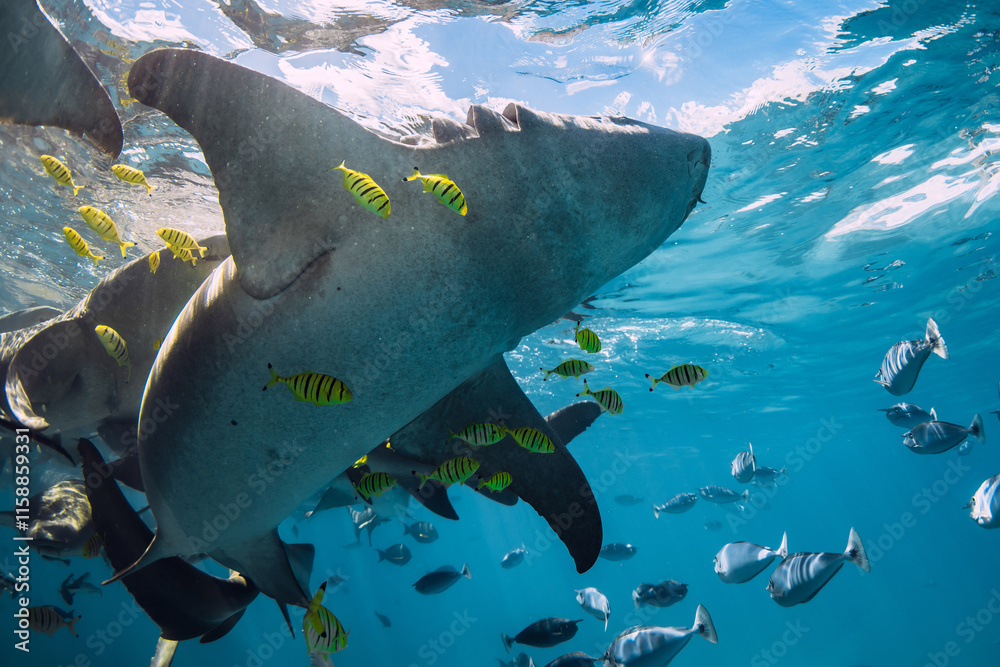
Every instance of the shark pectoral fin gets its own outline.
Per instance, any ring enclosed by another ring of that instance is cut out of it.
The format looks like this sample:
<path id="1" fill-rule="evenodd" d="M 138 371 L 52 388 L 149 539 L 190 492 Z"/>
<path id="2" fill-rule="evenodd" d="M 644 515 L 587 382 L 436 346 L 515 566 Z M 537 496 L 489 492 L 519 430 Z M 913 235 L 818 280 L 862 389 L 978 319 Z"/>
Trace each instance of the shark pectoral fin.
<path id="1" fill-rule="evenodd" d="M 308 593 L 309 582 L 315 550 L 312 544 L 285 544 L 280 538 L 276 528 L 267 533 L 222 551 L 210 552 L 210 556 L 224 565 L 238 571 L 257 585 L 261 592 L 281 603 L 307 607 L 311 598 Z"/>
<path id="2" fill-rule="evenodd" d="M 412 422 L 390 437 L 393 450 L 407 457 L 432 465 L 461 453 L 469 454 L 480 462 L 479 474 L 486 478 L 498 471 L 508 471 L 514 480 L 508 489 L 530 504 L 549 524 L 568 548 L 579 572 L 587 571 L 596 561 L 603 541 L 602 523 L 596 501 L 584 474 L 556 433 L 541 416 L 514 380 L 501 357 L 477 374 L 471 377 Z M 473 448 L 471 452 L 466 451 L 453 440 L 449 442 L 448 424 L 461 425 L 487 421 L 491 410 L 504 412 L 504 422 L 513 427 L 530 426 L 547 435 L 555 443 L 556 451 L 545 455 L 519 448 L 511 437 L 491 446 Z"/>
<path id="3" fill-rule="evenodd" d="M 422 485 L 417 475 L 401 475 L 397 477 L 397 485 L 409 493 L 426 508 L 437 515 L 447 519 L 458 520 L 458 515 L 448 496 L 448 488 L 436 480 L 430 479 Z"/>
<path id="4" fill-rule="evenodd" d="M 588 400 L 577 402 L 556 411 L 546 416 L 545 420 L 563 443 L 567 445 L 575 438 L 581 434 L 600 416 L 602 409 L 597 402 Z"/>
<path id="5" fill-rule="evenodd" d="M 140 466 L 137 453 L 133 453 L 124 457 L 112 461 L 108 464 L 111 468 L 111 476 L 117 481 L 138 491 L 143 492 L 145 491 L 142 479 Z"/>
<path id="6" fill-rule="evenodd" d="M 8 369 L 5 385 L 6 402 L 13 416 L 23 425 L 29 428 L 41 431 L 49 427 L 49 423 L 34 412 L 31 399 L 15 364 L 11 363 Z"/>
<path id="7" fill-rule="evenodd" d="M 351 156 L 378 154 L 376 142 L 385 142 L 330 107 L 266 75 L 196 51 L 165 49 L 145 54 L 134 63 L 129 74 L 129 93 L 142 103 L 162 111 L 197 140 L 215 180 L 240 283 L 246 292 L 259 300 L 275 295 L 294 281 L 310 263 L 336 247 L 346 225 L 369 216 L 341 187 L 340 178 L 327 175 L 326 169 Z M 308 170 L 308 178 L 275 179 L 275 173 L 299 173 Z M 329 187 L 316 187 L 316 179 L 329 179 Z M 371 177 L 377 181 L 388 175 L 372 170 Z M 252 104 L 233 104 L 240 99 L 252 99 Z M 345 211 L 345 216 L 330 215 L 330 211 Z"/>
<path id="8" fill-rule="evenodd" d="M 199 639 L 199 643 L 209 643 L 218 640 L 227 634 L 238 622 L 242 617 L 246 610 L 244 607 L 226 619 L 215 628 L 205 634 Z"/>
<path id="9" fill-rule="evenodd" d="M 6 0 L 0 4 L 0 25 L 7 27 L 4 48 L 0 50 L 0 122 L 59 127 L 88 137 L 103 151 L 116 158 L 120 153 L 123 143 L 122 125 L 111 100 L 99 81 L 58 30 L 41 11 L 35 0 Z"/>
<path id="10" fill-rule="evenodd" d="M 52 319 L 61 315 L 63 311 L 58 310 L 47 306 L 37 306 L 10 313 L 6 315 L 0 316 L 0 333 L 6 333 L 16 331 L 37 325 Z"/>

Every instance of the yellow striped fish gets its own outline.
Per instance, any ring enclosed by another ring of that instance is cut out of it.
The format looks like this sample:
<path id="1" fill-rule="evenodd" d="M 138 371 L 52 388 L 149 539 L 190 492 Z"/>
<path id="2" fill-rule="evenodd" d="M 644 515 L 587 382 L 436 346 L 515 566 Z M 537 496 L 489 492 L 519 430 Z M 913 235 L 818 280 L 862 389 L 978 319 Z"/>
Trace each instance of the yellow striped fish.
<path id="1" fill-rule="evenodd" d="M 645 374 L 646 378 L 652 380 L 652 385 L 649 391 L 653 391 L 658 383 L 662 382 L 672 386 L 678 390 L 683 386 L 688 386 L 693 388 L 694 385 L 708 377 L 707 371 L 702 367 L 692 364 L 683 364 L 674 366 L 659 378 L 655 378 L 649 374 Z"/>
<path id="2" fill-rule="evenodd" d="M 286 384 L 297 400 L 310 402 L 320 406 L 327 405 L 345 403 L 353 400 L 353 395 L 349 388 L 341 381 L 331 376 L 308 371 L 302 372 L 289 377 L 282 377 L 277 374 L 269 362 L 268 369 L 271 374 L 271 381 L 264 387 L 264 391 L 279 382 Z"/>
<path id="3" fill-rule="evenodd" d="M 529 427 L 524 427 L 516 429 L 509 429 L 505 427 L 505 432 L 511 436 L 522 447 L 536 453 L 551 453 L 555 451 L 554 443 L 547 436 L 536 429 Z"/>
<path id="4" fill-rule="evenodd" d="M 157 235 L 169 245 L 172 249 L 181 250 L 185 249 L 192 251 L 197 249 L 202 257 L 203 259 L 208 248 L 200 246 L 196 240 L 190 235 L 182 231 L 171 228 L 162 228 L 157 230 Z"/>
<path id="5" fill-rule="evenodd" d="M 127 257 L 125 248 L 136 245 L 132 242 L 123 242 L 120 237 L 116 226 L 113 220 L 104 212 L 92 206 L 82 206 L 78 210 L 81 216 L 88 225 L 93 230 L 105 240 L 119 244 L 123 258 Z"/>
<path id="6" fill-rule="evenodd" d="M 581 349 L 589 353 L 598 353 L 601 349 L 601 342 L 597 334 L 588 328 L 580 329 L 580 324 L 578 321 L 574 336 L 575 340 L 579 345 Z"/>
<path id="7" fill-rule="evenodd" d="M 512 477 L 510 473 L 504 472 L 497 472 L 488 479 L 485 480 L 480 477 L 480 483 L 476 490 L 480 490 L 485 487 L 494 492 L 500 492 L 509 486 L 512 482 Z"/>
<path id="8" fill-rule="evenodd" d="M 159 250 L 150 254 L 148 258 L 149 267 L 151 273 L 155 274 L 160 264 Z"/>
<path id="9" fill-rule="evenodd" d="M 390 202 L 385 192 L 371 177 L 366 174 L 346 168 L 344 161 L 339 165 L 331 170 L 343 170 L 343 185 L 354 197 L 357 202 L 366 209 L 385 218 L 389 217 L 391 207 Z"/>
<path id="10" fill-rule="evenodd" d="M 320 604 L 328 582 L 324 582 L 311 601 L 303 619 L 303 633 L 306 639 L 307 652 L 311 654 L 316 652 L 329 654 L 340 651 L 348 645 L 347 632 L 336 617 L 327 609 Z"/>
<path id="11" fill-rule="evenodd" d="M 67 242 L 74 251 L 80 256 L 89 257 L 93 260 L 96 266 L 98 261 L 105 258 L 102 256 L 98 256 L 93 254 L 88 245 L 81 235 L 69 226 L 63 228 L 63 232 Z"/>
<path id="12" fill-rule="evenodd" d="M 465 197 L 456 184 L 443 174 L 434 174 L 422 175 L 415 166 L 413 176 L 403 178 L 404 182 L 418 179 L 422 181 L 425 193 L 429 192 L 435 195 L 442 204 L 464 216 L 467 212 L 467 205 Z"/>
<path id="13" fill-rule="evenodd" d="M 374 496 L 378 496 L 392 487 L 396 484 L 396 480 L 392 475 L 382 472 L 369 472 L 362 476 L 355 488 L 355 499 L 359 494 L 367 500 Z"/>
<path id="14" fill-rule="evenodd" d="M 76 621 L 80 620 L 81 616 L 71 617 L 73 611 L 66 613 L 50 605 L 28 607 L 28 627 L 35 632 L 43 632 L 51 636 L 62 627 L 67 627 L 74 636 L 78 636 L 73 626 Z"/>
<path id="15" fill-rule="evenodd" d="M 45 155 L 41 155 L 40 160 L 49 175 L 50 175 L 60 184 L 74 189 L 74 197 L 83 186 L 76 186 L 73 180 L 69 169 L 63 163 L 53 156 Z"/>
<path id="16" fill-rule="evenodd" d="M 419 475 L 421 487 L 429 479 L 434 479 L 447 486 L 458 483 L 462 483 L 477 471 L 479 467 L 479 462 L 472 458 L 467 456 L 460 456 L 444 462 L 433 471 L 427 475 Z"/>
<path id="17" fill-rule="evenodd" d="M 503 439 L 505 435 L 503 427 L 497 424 L 489 423 L 475 423 L 456 433 L 451 433 L 450 439 L 457 438 L 473 446 L 488 446 L 496 443 Z"/>
<path id="18" fill-rule="evenodd" d="M 99 325 L 95 327 L 95 331 L 107 352 L 112 358 L 116 360 L 119 366 L 128 366 L 128 374 L 126 382 L 129 381 L 132 364 L 124 341 L 120 335 L 113 329 L 104 325 Z"/>
<path id="19" fill-rule="evenodd" d="M 539 368 L 546 373 L 543 381 L 547 380 L 550 374 L 555 374 L 564 378 L 573 377 L 578 380 L 580 375 L 588 373 L 594 370 L 594 366 L 588 362 L 582 360 L 570 359 L 559 364 L 558 366 L 551 370 Z"/>
<path id="20" fill-rule="evenodd" d="M 82 556 L 86 559 L 96 558 L 100 553 L 104 543 L 103 539 L 100 534 L 95 532 L 85 543 L 82 549 Z"/>
<path id="21" fill-rule="evenodd" d="M 609 387 L 603 389 L 596 392 L 591 391 L 588 386 L 585 378 L 584 381 L 584 391 L 577 394 L 576 397 L 585 396 L 591 396 L 600 404 L 602 411 L 606 411 L 613 415 L 621 414 L 623 410 L 623 403 L 619 394 L 614 390 Z"/>
<path id="22" fill-rule="evenodd" d="M 117 164 L 112 166 L 113 173 L 122 181 L 130 184 L 143 186 L 147 187 L 148 192 L 151 197 L 152 191 L 158 186 L 151 186 L 147 181 L 144 174 L 141 170 L 122 164 Z"/>
<path id="23" fill-rule="evenodd" d="M 192 266 L 196 266 L 197 260 L 198 259 L 194 254 L 192 250 L 187 248 L 178 248 L 168 245 L 167 248 L 171 251 L 175 258 L 179 259 L 183 262 L 191 261 Z"/>

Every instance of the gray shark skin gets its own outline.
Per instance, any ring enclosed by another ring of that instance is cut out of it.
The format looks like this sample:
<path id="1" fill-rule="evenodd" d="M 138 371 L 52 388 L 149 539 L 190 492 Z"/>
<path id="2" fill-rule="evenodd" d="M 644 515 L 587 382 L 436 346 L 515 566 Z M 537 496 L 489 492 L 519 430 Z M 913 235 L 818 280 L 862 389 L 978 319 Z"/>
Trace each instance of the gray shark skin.
<path id="1" fill-rule="evenodd" d="M 57 431 L 67 438 L 87 434 L 107 421 L 134 427 L 138 416 L 145 379 L 157 354 L 155 341 L 166 336 L 174 320 L 192 294 L 229 253 L 225 236 L 214 236 L 200 242 L 210 250 L 196 266 L 177 260 L 166 250 L 160 250 L 161 264 L 155 274 L 150 271 L 146 255 L 115 270 L 102 280 L 81 302 L 58 319 L 32 330 L 11 335 L 0 334 L 0 364 L 6 359 L 4 399 L 16 420 L 32 429 Z M 125 340 L 133 368 L 121 367 L 105 351 L 94 331 L 99 323 L 115 329 Z M 110 447 L 119 452 L 134 448 L 136 437 L 119 428 L 120 437 L 107 439 Z M 169 404 L 168 397 L 164 397 L 158 417 L 162 420 Z"/>
<path id="2" fill-rule="evenodd" d="M 62 311 L 46 306 L 36 306 L 38 307 L 29 308 L 0 316 L 0 333 L 8 333 L 35 326 L 59 316 L 62 315 Z"/>
<path id="3" fill-rule="evenodd" d="M 239 576 L 223 579 L 209 575 L 179 558 L 169 558 L 160 561 L 146 569 L 121 580 L 139 605 L 161 629 L 161 639 L 181 641 L 200 637 L 202 643 L 213 641 L 225 635 L 243 615 L 245 609 L 257 596 L 259 591 L 253 582 Z M 107 466 L 96 447 L 88 440 L 80 439 L 78 448 L 96 529 L 104 541 L 104 552 L 113 567 L 123 567 L 142 554 L 152 539 L 152 533 L 128 502 L 114 480 L 109 477 Z"/>
<path id="4" fill-rule="evenodd" d="M 121 123 L 112 102 L 98 80 L 58 30 L 43 13 L 35 0 L 4 0 L 0 5 L 0 22 L 5 34 L 0 43 L 0 122 L 59 127 L 87 137 L 104 152 L 116 158 L 122 150 L 123 134 Z"/>
<path id="5" fill-rule="evenodd" d="M 203 552 L 252 578 L 266 595 L 295 605 L 309 602 L 300 571 L 273 536 L 279 522 L 342 471 L 472 378 L 483 377 L 488 394 L 503 384 L 515 395 L 493 404 L 466 393 L 462 401 L 483 411 L 527 400 L 511 377 L 498 380 L 500 355 L 658 248 L 696 205 L 707 175 L 710 151 L 706 140 L 629 120 L 544 114 L 513 104 L 502 115 L 475 105 L 466 123 L 435 121 L 436 144 L 406 145 L 373 135 L 340 113 L 274 79 L 202 53 L 169 49 L 143 55 L 132 67 L 128 85 L 134 98 L 167 114 L 198 141 L 217 184 L 232 254 L 191 298 L 171 331 L 171 346 L 154 362 L 141 407 L 139 455 L 147 498 L 158 525 L 155 539 L 131 572 L 163 557 Z M 516 489 L 561 535 L 581 572 L 593 565 L 600 545 L 600 518 L 582 472 L 563 447 L 556 455 L 539 455 L 530 462 L 547 472 L 554 489 Z M 321 406 L 296 400 L 284 386 L 261 392 L 268 379 L 267 362 L 282 376 L 310 370 L 343 379 L 355 397 L 347 404 Z M 326 173 L 342 161 L 379 182 L 392 202 L 392 214 L 385 220 L 360 207 L 342 186 L 340 172 Z M 464 192 L 470 211 L 463 218 L 403 179 L 416 166 L 424 173 L 447 173 Z M 144 438 L 143 425 L 164 396 L 180 403 L 174 413 Z M 239 498 L 245 502 L 223 530 L 211 531 L 212 521 Z M 247 337 L 232 338 L 241 321 L 264 310 L 269 313 Z M 587 518 L 559 527 L 572 508 Z M 540 429 L 545 422 L 527 402 Z"/>

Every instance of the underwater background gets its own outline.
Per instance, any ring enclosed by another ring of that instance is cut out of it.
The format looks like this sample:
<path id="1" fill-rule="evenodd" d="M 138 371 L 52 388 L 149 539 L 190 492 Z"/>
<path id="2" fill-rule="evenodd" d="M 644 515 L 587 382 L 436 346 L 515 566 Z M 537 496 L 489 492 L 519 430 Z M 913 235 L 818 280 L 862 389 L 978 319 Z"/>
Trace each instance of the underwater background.
<path id="1" fill-rule="evenodd" d="M 523 650 L 540 666 L 574 649 L 598 657 L 621 629 L 638 624 L 690 627 L 698 603 L 709 609 L 719 635 L 718 646 L 694 638 L 674 665 L 810 665 L 815 667 L 1000 665 L 998 536 L 977 526 L 962 508 L 984 479 L 1000 472 L 997 424 L 1000 326 L 997 272 L 1000 6 L 985 1 L 691 2 L 325 2 L 42 0 L 43 7 L 111 93 L 125 126 L 124 163 L 141 167 L 158 190 L 122 189 L 99 171 L 105 160 L 88 142 L 60 130 L 0 125 L 0 314 L 42 304 L 68 309 L 108 271 L 68 252 L 59 230 L 76 215 L 77 202 L 43 173 L 38 154 L 59 154 L 143 253 L 162 247 L 154 230 L 171 225 L 200 236 L 224 230 L 216 189 L 196 142 L 161 114 L 129 100 L 125 80 L 131 60 L 165 45 L 196 48 L 275 77 L 391 137 L 427 131 L 434 115 L 463 121 L 470 103 L 501 110 L 510 100 L 553 113 L 621 115 L 706 136 L 714 152 L 703 201 L 661 248 L 576 309 L 604 343 L 589 384 L 615 386 L 625 402 L 623 415 L 603 415 L 569 447 L 596 491 L 607 542 L 631 542 L 638 554 L 622 563 L 602 559 L 582 576 L 542 520 L 524 502 L 507 508 L 458 487 L 450 495 L 462 520 L 451 523 L 412 503 L 413 518 L 433 522 L 441 538 L 418 545 L 394 519 L 373 531 L 374 548 L 405 542 L 414 556 L 403 568 L 380 562 L 363 534 L 359 548 L 346 510 L 294 515 L 280 527 L 284 539 L 318 546 L 312 586 L 337 576 L 324 602 L 350 631 L 348 648 L 332 657 L 336 666 L 492 665 Z M 34 636 L 29 657 L 14 650 L 8 633 L 0 644 L 0 664 L 139 665 L 151 657 L 159 632 L 119 584 L 76 598 L 77 632 Z M 809 603 L 784 609 L 768 598 L 766 573 L 743 585 L 725 585 L 714 572 L 712 558 L 726 542 L 745 540 L 776 548 L 786 530 L 790 551 L 843 551 L 852 526 L 864 540 L 872 566 L 868 574 L 849 564 Z M 212 644 L 181 643 L 173 664 L 225 666 L 308 665 L 303 639 L 290 639 L 276 605 L 261 595 L 230 634 Z M 543 416 L 574 401 L 583 382 L 541 378 L 574 349 L 572 320 L 560 320 L 526 338 L 504 357 Z M 907 400 L 963 426 L 982 414 L 987 442 L 933 456 L 916 456 L 901 444 L 903 431 L 877 410 Z M 729 463 L 751 441 L 759 464 L 787 469 L 787 477 L 770 491 L 753 487 L 744 509 L 700 501 L 689 513 L 654 517 L 651 505 L 711 483 L 744 490 L 730 475 Z M 929 358 L 912 393 L 897 400 L 871 379 L 894 342 L 921 339 L 928 316 L 937 321 L 952 358 Z M 62 563 L 33 560 L 33 604 L 63 605 L 57 588 L 70 572 L 104 580 L 112 572 L 100 559 Z M 574 640 L 546 650 L 516 645 L 509 656 L 499 638 L 549 615 L 583 620 Z M 640 582 L 686 582 L 688 596 L 668 609 L 635 611 L 630 594 Z M 473 575 L 438 596 L 419 596 L 411 586 L 426 571 L 465 563 Z M 693 388 L 648 390 L 648 379 L 681 362 L 702 365 L 709 377 Z M 580 610 L 574 590 L 597 586 L 611 601 L 609 628 Z M 500 569 L 501 557 L 523 543 L 529 555 L 516 569 Z M 642 500 L 631 506 L 614 499 L 626 494 Z M 5 477 L 4 500 L 15 497 Z"/>

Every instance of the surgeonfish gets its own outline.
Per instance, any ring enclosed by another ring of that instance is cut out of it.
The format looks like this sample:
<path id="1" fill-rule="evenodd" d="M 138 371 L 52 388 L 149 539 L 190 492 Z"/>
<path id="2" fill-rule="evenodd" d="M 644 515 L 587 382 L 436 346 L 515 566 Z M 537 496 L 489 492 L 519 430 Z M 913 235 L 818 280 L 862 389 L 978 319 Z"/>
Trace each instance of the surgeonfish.
<path id="1" fill-rule="evenodd" d="M 956 446 L 972 436 L 982 443 L 985 439 L 982 419 L 980 415 L 976 413 L 970 426 L 966 428 L 955 424 L 939 421 L 933 421 L 922 423 L 903 435 L 903 444 L 917 454 L 936 454 L 944 452 Z"/>
<path id="2" fill-rule="evenodd" d="M 724 487 L 717 485 L 709 485 L 704 487 L 700 487 L 698 491 L 700 496 L 706 500 L 712 502 L 719 504 L 733 503 L 739 501 L 748 501 L 750 492 L 746 490 L 741 494 Z"/>
<path id="3" fill-rule="evenodd" d="M 603 545 L 599 553 L 599 557 L 616 562 L 627 560 L 633 557 L 637 552 L 637 547 L 627 543 L 616 542 Z"/>
<path id="4" fill-rule="evenodd" d="M 545 665 L 544 667 L 594 667 L 595 663 L 602 662 L 602 658 L 594 658 L 585 653 L 577 651 L 560 656 Z"/>
<path id="5" fill-rule="evenodd" d="M 614 390 L 609 387 L 605 387 L 604 389 L 594 392 L 588 387 L 586 379 L 584 379 L 584 390 L 576 395 L 577 397 L 584 396 L 590 396 L 594 398 L 602 408 L 602 411 L 606 411 L 610 414 L 614 415 L 621 414 L 623 410 L 623 403 L 619 394 Z"/>
<path id="6" fill-rule="evenodd" d="M 421 521 L 408 525 L 404 524 L 404 535 L 411 535 L 417 542 L 424 543 L 431 543 L 438 539 L 439 535 L 435 528 L 430 522 Z"/>
<path id="7" fill-rule="evenodd" d="M 780 606 L 789 607 L 810 601 L 830 580 L 841 568 L 845 562 L 853 562 L 865 572 L 870 571 L 870 564 L 861 539 L 853 527 L 850 532 L 848 545 L 844 553 L 795 553 L 788 556 L 781 562 L 772 574 L 766 589 Z"/>
<path id="8" fill-rule="evenodd" d="M 886 354 L 874 380 L 885 387 L 888 392 L 896 396 L 902 396 L 912 389 L 923 365 L 932 352 L 944 359 L 948 359 L 949 355 L 945 342 L 932 318 L 928 318 L 926 327 L 925 338 L 921 340 L 896 342 Z"/>
<path id="9" fill-rule="evenodd" d="M 660 608 L 666 608 L 684 599 L 687 593 L 688 585 L 674 580 L 667 580 L 657 584 L 641 583 L 632 593 L 633 604 L 637 609 L 644 606 L 652 606 Z"/>
<path id="10" fill-rule="evenodd" d="M 423 185 L 425 193 L 429 192 L 435 195 L 442 204 L 464 216 L 467 212 L 467 204 L 464 195 L 453 181 L 443 174 L 421 174 L 415 166 L 413 176 L 403 178 L 404 182 L 420 179 Z"/>
<path id="11" fill-rule="evenodd" d="M 445 461 L 427 475 L 419 475 L 421 487 L 428 479 L 434 479 L 447 486 L 465 481 L 479 469 L 479 462 L 473 458 L 466 456 L 460 456 Z"/>
<path id="12" fill-rule="evenodd" d="M 606 632 L 610 613 L 610 604 L 606 596 L 594 587 L 588 587 L 583 589 L 575 591 L 577 601 L 583 608 L 587 612 L 599 620 L 604 620 L 604 629 Z"/>
<path id="13" fill-rule="evenodd" d="M 595 332 L 588 328 L 580 329 L 580 322 L 577 322 L 574 334 L 574 339 L 581 349 L 589 353 L 598 353 L 601 349 L 601 342 L 598 336 Z"/>
<path id="14" fill-rule="evenodd" d="M 47 173 L 51 176 L 61 185 L 73 188 L 74 196 L 85 186 L 76 186 L 72 178 L 70 170 L 61 161 L 54 157 L 49 155 L 41 155 L 40 160 Z"/>
<path id="15" fill-rule="evenodd" d="M 368 500 L 373 496 L 377 497 L 389 489 L 396 485 L 396 479 L 391 475 L 384 472 L 370 472 L 363 475 L 355 487 L 356 493 Z"/>
<path id="16" fill-rule="evenodd" d="M 489 479 L 482 479 L 476 489 L 477 491 L 486 488 L 493 492 L 500 492 L 507 488 L 513 481 L 511 474 L 507 472 L 501 471 L 491 476 Z"/>
<path id="17" fill-rule="evenodd" d="M 932 408 L 929 413 L 918 406 L 911 403 L 901 402 L 887 408 L 878 410 L 886 413 L 886 417 L 893 425 L 905 428 L 912 428 L 922 423 L 937 420 L 936 411 Z"/>
<path id="18" fill-rule="evenodd" d="M 379 613 L 375 610 L 375 615 L 383 627 L 387 628 L 391 627 L 391 620 L 386 616 Z"/>
<path id="19" fill-rule="evenodd" d="M 148 259 L 149 268 L 151 273 L 155 274 L 160 265 L 160 260 L 159 251 L 156 251 L 149 254 Z"/>
<path id="20" fill-rule="evenodd" d="M 551 370 L 540 368 L 545 374 L 543 381 L 547 380 L 550 374 L 555 374 L 563 378 L 572 377 L 577 380 L 581 375 L 594 371 L 594 366 L 588 362 L 582 360 L 570 359 L 561 363 Z"/>
<path id="21" fill-rule="evenodd" d="M 511 429 L 503 427 L 505 434 L 509 435 L 523 448 L 536 453 L 552 453 L 556 450 L 554 444 L 550 438 L 538 430 L 531 427 L 523 427 L 515 429 Z"/>
<path id="22" fill-rule="evenodd" d="M 346 403 L 353 399 L 353 395 L 349 388 L 340 380 L 331 376 L 310 371 L 306 371 L 287 377 L 281 377 L 274 370 L 269 362 L 268 369 L 271 375 L 271 380 L 265 385 L 264 390 L 280 382 L 286 384 L 297 400 L 310 402 L 318 406 Z"/>
<path id="23" fill-rule="evenodd" d="M 755 473 L 756 464 L 751 442 L 749 444 L 749 451 L 741 451 L 734 459 L 731 464 L 731 472 L 736 481 L 742 484 L 750 483 Z"/>
<path id="24" fill-rule="evenodd" d="M 449 440 L 457 438 L 465 442 L 471 446 L 488 446 L 496 443 L 503 439 L 506 434 L 501 424 L 488 423 L 475 423 L 470 425 L 456 433 L 451 433 Z"/>
<path id="25" fill-rule="evenodd" d="M 156 231 L 157 235 L 170 247 L 177 250 L 198 250 L 200 257 L 204 258 L 207 247 L 200 246 L 196 240 L 190 235 L 180 230 L 165 227 L 161 228 Z"/>
<path id="26" fill-rule="evenodd" d="M 425 595 L 438 594 L 443 592 L 456 583 L 460 578 L 464 577 L 471 580 L 471 573 L 467 564 L 463 564 L 463 568 L 460 572 L 449 566 L 443 566 L 421 577 L 413 586 L 417 592 Z"/>
<path id="27" fill-rule="evenodd" d="M 619 504 L 625 506 L 634 506 L 643 503 L 645 499 L 629 494 L 623 494 L 614 497 L 614 501 Z"/>
<path id="28" fill-rule="evenodd" d="M 501 561 L 501 568 L 506 569 L 511 569 L 522 563 L 527 553 L 525 545 L 523 543 L 520 547 L 512 550 L 506 554 L 504 556 Z"/>
<path id="29" fill-rule="evenodd" d="M 577 626 L 582 620 L 572 620 L 555 617 L 549 617 L 535 622 L 529 625 L 512 638 L 501 632 L 501 638 L 508 653 L 514 643 L 541 648 L 548 648 L 572 639 L 577 633 Z"/>
<path id="30" fill-rule="evenodd" d="M 76 621 L 80 620 L 81 616 L 72 617 L 72 610 L 68 613 L 50 605 L 28 607 L 28 627 L 35 632 L 42 632 L 51 636 L 62 627 L 67 627 L 74 636 L 78 636 L 73 626 Z"/>
<path id="31" fill-rule="evenodd" d="M 379 563 L 385 561 L 395 565 L 402 566 L 409 562 L 413 555 L 406 545 L 399 543 L 386 548 L 386 550 L 376 549 L 379 556 Z"/>
<path id="32" fill-rule="evenodd" d="M 126 183 L 148 187 L 147 188 L 149 196 L 152 196 L 152 190 L 158 186 L 151 186 L 147 181 L 143 172 L 136 168 L 122 164 L 116 164 L 111 167 L 112 171 L 118 179 Z"/>
<path id="33" fill-rule="evenodd" d="M 998 491 L 1000 487 L 1000 473 L 984 481 L 976 491 L 969 503 L 965 505 L 966 510 L 971 508 L 970 517 L 984 528 L 988 529 L 1000 527 L 1000 495 Z"/>
<path id="34" fill-rule="evenodd" d="M 656 378 L 649 374 L 645 374 L 646 378 L 651 380 L 652 384 L 650 390 L 652 393 L 658 383 L 664 383 L 674 387 L 677 390 L 684 386 L 692 387 L 708 377 L 707 371 L 703 367 L 696 365 L 686 363 L 674 366 L 659 378 Z"/>
<path id="35" fill-rule="evenodd" d="M 772 467 L 764 466 L 756 467 L 753 479 L 750 482 L 759 488 L 766 489 L 770 489 L 775 487 L 779 478 L 787 475 L 787 466 L 783 467 L 779 470 Z"/>
<path id="36" fill-rule="evenodd" d="M 755 544 L 743 541 L 725 544 L 714 557 L 715 571 L 724 583 L 743 583 L 748 582 L 769 566 L 777 556 L 783 559 L 788 555 L 787 548 L 787 534 L 783 534 L 781 545 L 777 551 Z"/>
<path id="37" fill-rule="evenodd" d="M 88 245 L 81 235 L 69 226 L 65 226 L 62 230 L 67 242 L 70 246 L 78 255 L 91 258 L 96 266 L 98 261 L 105 257 L 93 254 Z"/>
<path id="38" fill-rule="evenodd" d="M 391 205 L 388 197 L 382 188 L 367 174 L 347 168 L 343 160 L 340 165 L 329 170 L 341 170 L 343 174 L 343 187 L 348 190 L 362 207 L 386 219 L 390 215 Z"/>
<path id="39" fill-rule="evenodd" d="M 328 654 L 340 651 L 348 645 L 347 633 L 337 618 L 327 609 L 320 604 L 328 582 L 324 582 L 312 599 L 303 618 L 303 633 L 306 639 L 307 653 L 315 653 Z"/>
<path id="40" fill-rule="evenodd" d="M 658 506 L 654 504 L 653 509 L 655 518 L 659 518 L 660 513 L 680 514 L 688 511 L 695 505 L 698 499 L 698 494 L 687 492 L 683 492 L 677 494 L 662 505 Z"/>
<path id="41" fill-rule="evenodd" d="M 119 244 L 123 259 L 126 257 L 126 248 L 136 245 L 132 242 L 125 242 L 121 240 L 117 227 L 113 220 L 107 214 L 93 206 L 83 206 L 78 208 L 78 212 L 89 227 L 105 240 Z"/>
<path id="42" fill-rule="evenodd" d="M 618 667 L 662 667 L 667 665 L 687 644 L 696 633 L 711 643 L 718 644 L 718 639 L 712 620 L 707 611 L 701 604 L 697 606 L 693 628 L 646 626 L 637 626 L 623 631 L 608 648 L 603 657 L 606 663 Z"/>
<path id="43" fill-rule="evenodd" d="M 113 329 L 104 325 L 96 325 L 95 332 L 109 355 L 118 363 L 119 367 L 124 366 L 128 366 L 128 375 L 126 381 L 129 382 L 132 364 L 125 342 L 119 334 Z"/>

